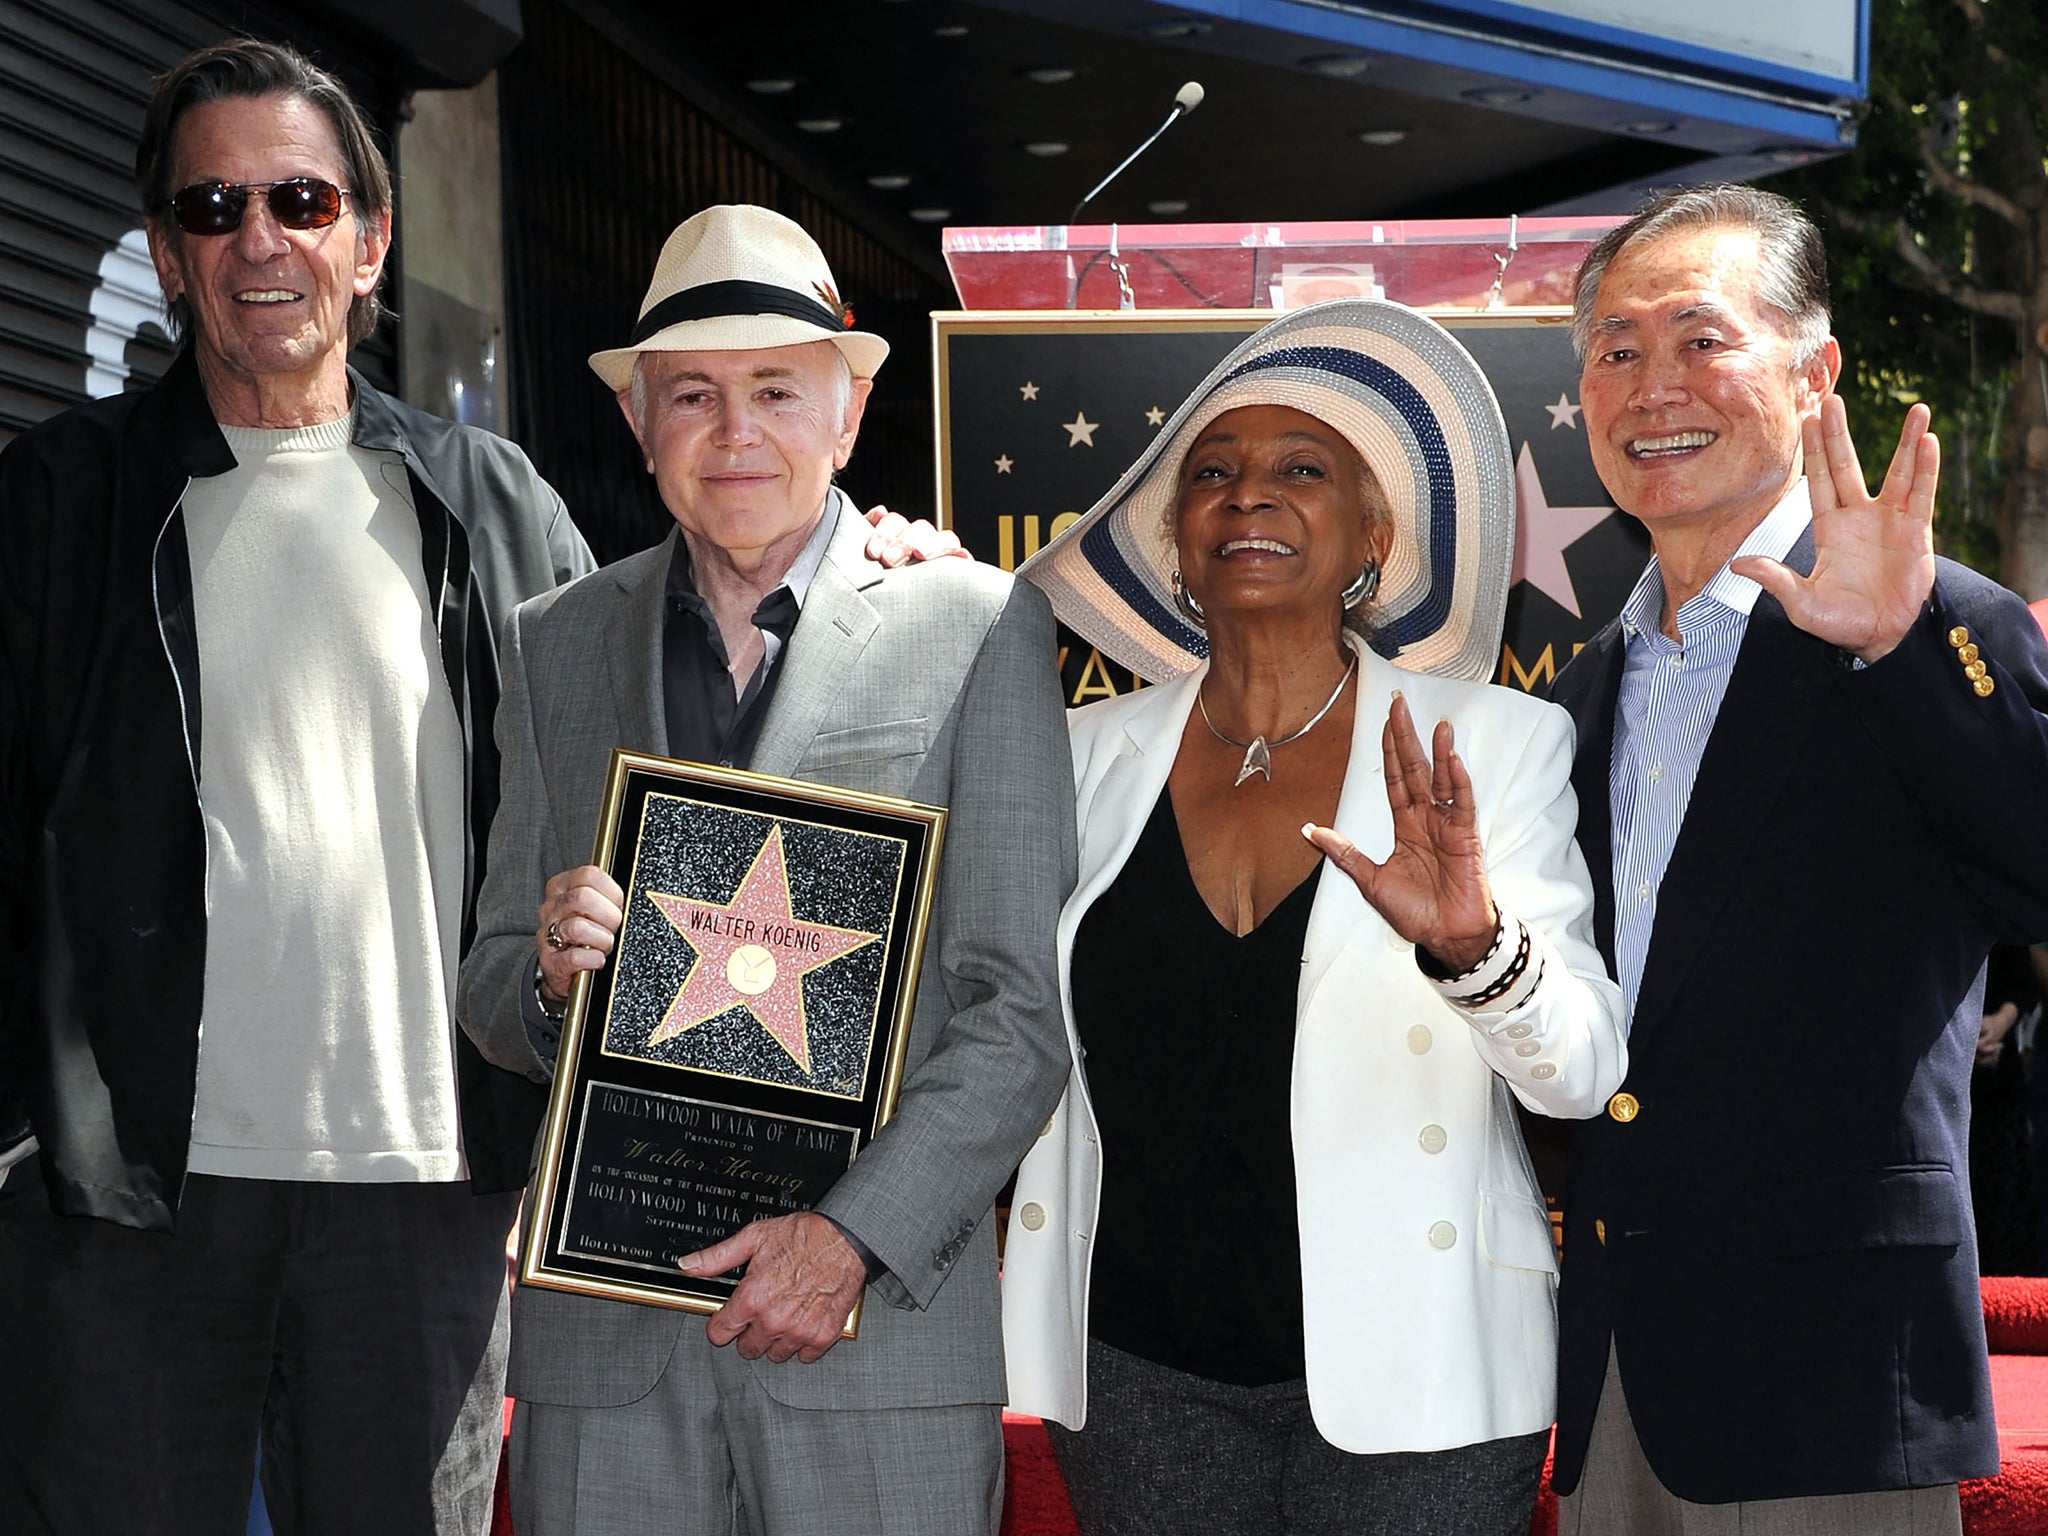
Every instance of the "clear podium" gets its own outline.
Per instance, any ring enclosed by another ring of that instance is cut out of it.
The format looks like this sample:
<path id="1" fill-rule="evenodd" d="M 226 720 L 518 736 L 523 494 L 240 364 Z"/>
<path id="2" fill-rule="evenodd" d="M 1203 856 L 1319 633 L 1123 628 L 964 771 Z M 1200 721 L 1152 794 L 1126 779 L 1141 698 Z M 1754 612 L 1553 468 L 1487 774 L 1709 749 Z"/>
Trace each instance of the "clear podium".
<path id="1" fill-rule="evenodd" d="M 943 231 L 942 250 L 964 310 L 1117 310 L 1125 307 L 1117 266 L 1124 267 L 1135 309 L 1278 310 L 1347 295 L 1387 297 L 1420 309 L 1475 310 L 1569 306 L 1572 275 L 1587 251 L 1616 218 L 1510 218 L 1474 220 L 952 227 Z"/>

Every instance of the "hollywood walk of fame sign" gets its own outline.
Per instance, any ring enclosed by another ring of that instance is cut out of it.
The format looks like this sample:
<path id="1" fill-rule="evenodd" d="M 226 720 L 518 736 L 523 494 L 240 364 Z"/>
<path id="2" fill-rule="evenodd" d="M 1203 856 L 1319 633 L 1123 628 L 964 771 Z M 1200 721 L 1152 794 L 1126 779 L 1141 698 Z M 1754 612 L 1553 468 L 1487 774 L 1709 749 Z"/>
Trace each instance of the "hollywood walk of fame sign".
<path id="1" fill-rule="evenodd" d="M 570 999 L 533 1189 L 534 1229 L 521 1249 L 521 1280 L 554 1288 L 708 1312 L 724 1304 L 736 1279 L 684 1277 L 675 1261 L 757 1219 L 812 1208 L 892 1114 L 902 1070 L 946 812 L 889 797 L 615 751 L 594 859 L 625 891 L 624 917 L 609 964 L 580 976 Z"/>
<path id="2" fill-rule="evenodd" d="M 1072 522 L 1115 483 L 1191 390 L 1236 343 L 1277 316 L 1270 310 L 1190 310 L 1117 312 L 981 311 L 933 315 L 940 519 L 980 558 L 1011 570 Z M 1648 559 L 1648 538 L 1634 521 L 1614 511 L 1587 452 L 1565 310 L 1507 310 L 1485 312 L 1429 310 L 1479 361 L 1500 400 L 1515 459 L 1517 542 L 1497 682 L 1541 693 L 1576 650 L 1618 612 Z M 1137 687 L 1133 675 L 1063 628 L 1062 672 L 1067 700 L 1075 706 Z"/>

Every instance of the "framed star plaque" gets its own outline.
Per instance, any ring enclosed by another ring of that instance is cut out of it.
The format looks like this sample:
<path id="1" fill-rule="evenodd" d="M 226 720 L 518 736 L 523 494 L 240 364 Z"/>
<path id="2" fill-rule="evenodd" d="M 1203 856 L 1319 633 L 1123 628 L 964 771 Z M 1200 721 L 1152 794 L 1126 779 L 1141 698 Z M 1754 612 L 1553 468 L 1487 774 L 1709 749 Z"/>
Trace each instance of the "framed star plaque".
<path id="1" fill-rule="evenodd" d="M 594 859 L 625 891 L 624 917 L 610 964 L 579 975 L 568 1006 L 533 1191 L 534 1223 L 520 1255 L 523 1282 L 703 1312 L 717 1311 L 738 1283 L 731 1277 L 685 1277 L 676 1261 L 760 1218 L 812 1208 L 892 1114 L 898 1091 L 947 812 L 940 808 L 834 787 L 615 750 Z"/>

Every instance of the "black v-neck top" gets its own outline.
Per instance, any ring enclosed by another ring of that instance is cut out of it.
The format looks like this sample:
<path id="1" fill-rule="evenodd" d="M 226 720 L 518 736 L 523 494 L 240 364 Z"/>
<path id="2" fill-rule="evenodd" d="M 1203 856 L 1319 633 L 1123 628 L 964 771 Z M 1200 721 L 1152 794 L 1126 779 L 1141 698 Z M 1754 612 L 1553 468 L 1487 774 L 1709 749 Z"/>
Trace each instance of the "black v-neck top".
<path id="1" fill-rule="evenodd" d="M 1215 1380 L 1252 1386 L 1304 1376 L 1299 1236 L 1290 1127 L 1290 1084 L 1298 986 L 1307 924 L 1322 861 L 1252 932 L 1238 937 L 1217 921 L 1194 886 L 1169 792 L 1164 790 L 1125 866 L 1083 917 L 1075 938 L 1071 976 L 1077 1031 L 1101 1138 L 1104 1176 L 1090 1288 L 1090 1332 L 1114 1348 Z"/>

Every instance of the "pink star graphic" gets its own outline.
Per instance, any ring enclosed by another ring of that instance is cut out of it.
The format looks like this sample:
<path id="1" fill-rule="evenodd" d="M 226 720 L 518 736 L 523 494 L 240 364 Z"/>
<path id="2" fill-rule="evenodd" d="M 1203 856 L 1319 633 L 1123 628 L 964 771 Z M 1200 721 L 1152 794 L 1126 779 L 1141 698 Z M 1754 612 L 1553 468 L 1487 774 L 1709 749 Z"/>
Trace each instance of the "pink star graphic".
<path id="1" fill-rule="evenodd" d="M 1525 439 L 1515 466 L 1518 508 L 1516 548 L 1511 571 L 1511 582 L 1526 580 L 1577 617 L 1584 617 L 1564 556 L 1565 548 L 1613 514 L 1612 506 L 1554 506 L 1548 503 L 1529 444 Z"/>
<path id="2" fill-rule="evenodd" d="M 649 1038 L 650 1045 L 670 1039 L 738 1005 L 745 1006 L 807 1076 L 811 1070 L 801 976 L 877 939 L 880 935 L 799 920 L 792 912 L 780 823 L 773 825 L 731 901 L 723 905 L 665 893 L 647 892 L 649 898 L 698 953 L 674 999 Z"/>

